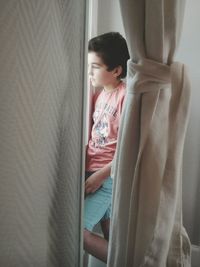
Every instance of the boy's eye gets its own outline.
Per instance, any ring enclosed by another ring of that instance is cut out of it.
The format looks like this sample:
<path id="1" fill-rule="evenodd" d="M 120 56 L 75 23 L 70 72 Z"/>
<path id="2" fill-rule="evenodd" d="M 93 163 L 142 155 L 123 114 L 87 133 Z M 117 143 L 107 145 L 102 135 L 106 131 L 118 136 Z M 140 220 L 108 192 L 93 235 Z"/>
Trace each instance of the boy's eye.
<path id="1" fill-rule="evenodd" d="M 92 68 L 95 69 L 99 69 L 101 67 L 98 65 L 92 65 Z"/>
<path id="2" fill-rule="evenodd" d="M 101 67 L 99 66 L 93 66 L 94 69 L 99 69 Z"/>

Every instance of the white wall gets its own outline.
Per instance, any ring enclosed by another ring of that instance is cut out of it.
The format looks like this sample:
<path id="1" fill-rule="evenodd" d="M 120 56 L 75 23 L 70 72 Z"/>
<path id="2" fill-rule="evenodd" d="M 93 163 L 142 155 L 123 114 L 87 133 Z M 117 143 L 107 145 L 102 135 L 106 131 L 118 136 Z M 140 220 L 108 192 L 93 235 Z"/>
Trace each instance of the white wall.
<path id="1" fill-rule="evenodd" d="M 191 112 L 188 130 L 187 133 L 184 152 L 183 169 L 183 211 L 184 223 L 193 244 L 200 244 L 200 187 L 200 121 L 199 116 L 200 110 L 200 106 L 198 102 L 200 98 L 200 92 L 199 88 L 200 84 L 200 51 L 199 53 L 200 46 L 200 33 L 199 35 L 200 21 L 199 16 L 200 4 L 200 0 L 187 0 L 182 36 L 179 48 L 176 56 L 176 60 L 185 63 L 189 68 L 192 87 Z M 125 36 L 119 6 L 118 0 L 98 0 L 98 13 L 97 34 L 99 34 L 110 31 L 118 31 Z"/>
<path id="2" fill-rule="evenodd" d="M 110 31 L 117 31 L 121 33 L 124 37 L 124 28 L 122 22 L 119 5 L 119 1 L 117 0 L 99 0 L 98 3 L 98 27 L 97 25 L 98 34 L 101 34 Z"/>

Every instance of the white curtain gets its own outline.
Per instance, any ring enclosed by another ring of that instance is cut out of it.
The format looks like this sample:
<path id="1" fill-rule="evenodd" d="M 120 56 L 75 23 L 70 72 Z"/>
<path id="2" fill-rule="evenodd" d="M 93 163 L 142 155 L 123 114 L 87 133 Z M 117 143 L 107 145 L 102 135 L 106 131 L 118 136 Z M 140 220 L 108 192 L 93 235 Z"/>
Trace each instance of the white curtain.
<path id="1" fill-rule="evenodd" d="M 63 267 L 78 267 L 81 260 L 81 230 L 80 226 L 81 216 L 80 210 L 81 204 L 81 172 L 82 158 L 81 154 L 82 146 L 83 80 L 85 1 L 63 0 L 0 0 L 0 7 L 0 267 Z"/>
<path id="2" fill-rule="evenodd" d="M 127 93 L 124 108 L 113 174 L 115 180 L 113 194 L 113 210 L 108 262 L 108 267 L 137 267 L 141 266 L 164 267 L 190 266 L 190 242 L 182 224 L 182 158 L 184 142 L 187 125 L 190 94 L 189 83 L 186 68 L 183 64 L 174 61 L 174 57 L 180 37 L 184 13 L 185 1 L 181 0 L 120 0 L 122 17 L 131 58 L 128 64 Z"/>

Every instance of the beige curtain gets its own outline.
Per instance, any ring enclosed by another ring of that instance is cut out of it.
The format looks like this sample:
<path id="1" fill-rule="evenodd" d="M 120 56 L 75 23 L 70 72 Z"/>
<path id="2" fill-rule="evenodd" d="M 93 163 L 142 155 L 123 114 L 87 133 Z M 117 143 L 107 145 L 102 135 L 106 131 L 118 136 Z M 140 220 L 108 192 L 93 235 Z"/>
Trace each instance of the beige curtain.
<path id="1" fill-rule="evenodd" d="M 187 125 L 190 94 L 189 83 L 186 68 L 183 64 L 174 61 L 174 57 L 180 37 L 184 13 L 185 1 L 181 0 L 120 0 L 122 16 L 127 40 L 130 51 L 131 59 L 128 64 L 127 93 L 122 120 L 113 174 L 115 180 L 113 198 L 113 213 L 108 262 L 108 267 L 167 267 L 190 266 L 190 242 L 182 224 L 182 158 L 184 142 Z"/>
<path id="2" fill-rule="evenodd" d="M 81 182 L 82 144 L 83 80 L 84 38 L 85 10 L 85 1 L 63 0 L 0 0 L 0 7 L 0 267 L 79 267 L 81 259 L 81 232 L 80 227 L 81 215 L 80 211 L 81 203 Z"/>

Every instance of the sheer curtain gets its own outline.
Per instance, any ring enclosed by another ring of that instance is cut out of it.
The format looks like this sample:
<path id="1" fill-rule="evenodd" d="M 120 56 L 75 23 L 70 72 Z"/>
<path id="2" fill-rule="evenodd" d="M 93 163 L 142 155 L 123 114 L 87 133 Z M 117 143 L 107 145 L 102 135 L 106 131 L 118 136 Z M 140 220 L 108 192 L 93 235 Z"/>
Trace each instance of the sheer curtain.
<path id="1" fill-rule="evenodd" d="M 81 230 L 80 226 L 81 216 L 80 210 L 81 204 L 81 179 L 82 152 L 83 75 L 85 9 L 85 0 L 78 1 L 70 0 L 33 0 L 0 0 L 0 7 L 0 266 L 5 267 L 57 267 L 79 267 L 81 255 Z"/>
<path id="2" fill-rule="evenodd" d="M 190 94 L 190 88 L 186 66 L 173 60 L 179 42 L 184 13 L 185 1 L 179 0 L 140 0 L 120 0 L 121 11 L 127 40 L 131 56 L 128 65 L 127 92 L 119 136 L 119 141 L 113 171 L 115 179 L 113 199 L 113 213 L 108 262 L 109 267 L 135 267 L 142 266 L 163 267 L 190 266 L 190 242 L 182 223 L 182 158 L 184 142 L 187 125 Z"/>

